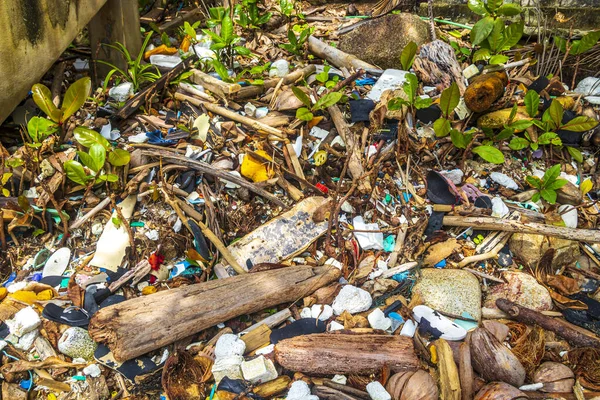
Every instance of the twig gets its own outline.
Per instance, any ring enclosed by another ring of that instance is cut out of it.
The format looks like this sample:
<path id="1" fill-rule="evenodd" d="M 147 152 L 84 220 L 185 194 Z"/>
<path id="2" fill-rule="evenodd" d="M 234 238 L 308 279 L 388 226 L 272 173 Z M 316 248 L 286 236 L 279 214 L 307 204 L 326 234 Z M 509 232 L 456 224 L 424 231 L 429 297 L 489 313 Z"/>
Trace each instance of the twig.
<path id="1" fill-rule="evenodd" d="M 110 202 L 110 197 L 109 199 L 108 197 L 103 200 L 91 210 L 77 220 L 72 223 L 69 228 L 71 231 L 80 227 L 91 218 L 95 215 L 101 210 L 105 208 Z"/>

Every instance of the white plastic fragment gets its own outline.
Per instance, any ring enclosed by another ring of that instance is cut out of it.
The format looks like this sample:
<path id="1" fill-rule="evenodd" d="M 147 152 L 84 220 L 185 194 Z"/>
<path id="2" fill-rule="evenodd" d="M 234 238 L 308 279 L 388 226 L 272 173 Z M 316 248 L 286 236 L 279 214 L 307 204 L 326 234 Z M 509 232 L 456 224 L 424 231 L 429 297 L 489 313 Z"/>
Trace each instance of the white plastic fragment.
<path id="1" fill-rule="evenodd" d="M 101 371 L 100 367 L 96 364 L 91 364 L 83 369 L 83 373 L 88 376 L 94 377 L 95 378 L 100 376 L 101 375 Z"/>
<path id="2" fill-rule="evenodd" d="M 34 330 L 27 333 L 25 333 L 22 337 L 18 338 L 17 342 L 14 341 L 12 342 L 15 347 L 20 350 L 27 351 L 32 347 L 35 341 L 39 335 L 39 330 Z M 8 338 L 12 337 L 10 334 Z"/>
<path id="3" fill-rule="evenodd" d="M 509 214 L 509 209 L 500 197 L 496 197 L 492 198 L 492 216 L 496 217 L 501 218 Z"/>
<path id="4" fill-rule="evenodd" d="M 343 375 L 336 374 L 331 380 L 332 381 L 339 384 L 346 385 L 347 381 L 347 377 Z"/>
<path id="5" fill-rule="evenodd" d="M 134 94 L 133 88 L 133 84 L 130 82 L 125 82 L 121 84 L 111 88 L 109 91 L 109 97 L 113 98 L 116 102 L 125 102 L 128 98 Z"/>
<path id="6" fill-rule="evenodd" d="M 406 80 L 406 75 L 408 72 L 402 70 L 392 69 L 386 69 L 383 73 L 379 78 L 366 97 L 371 100 L 378 102 L 380 99 L 383 92 L 390 89 L 393 90 L 401 88 Z"/>
<path id="7" fill-rule="evenodd" d="M 255 116 L 258 120 L 259 119 L 266 117 L 268 115 L 269 109 L 266 107 L 260 107 L 256 109 Z"/>
<path id="8" fill-rule="evenodd" d="M 579 93 L 588 96 L 600 96 L 600 78 L 590 76 L 580 81 L 576 88 L 574 90 L 575 93 Z"/>
<path id="9" fill-rule="evenodd" d="M 232 356 L 241 356 L 245 353 L 246 346 L 245 342 L 238 337 L 237 335 L 233 334 L 224 334 L 218 339 L 214 350 L 216 359 Z"/>
<path id="10" fill-rule="evenodd" d="M 28 284 L 28 282 L 24 281 L 20 281 L 18 282 L 14 282 L 10 284 L 7 288 L 8 293 L 14 293 L 25 288 Z"/>
<path id="11" fill-rule="evenodd" d="M 373 381 L 366 386 L 366 389 L 370 396 L 372 400 L 391 400 L 391 396 L 385 389 L 382 384 L 378 381 Z"/>
<path id="12" fill-rule="evenodd" d="M 300 317 L 304 319 L 305 318 L 312 318 L 312 313 L 311 308 L 307 307 L 306 307 L 302 309 L 300 313 Z"/>
<path id="13" fill-rule="evenodd" d="M 392 323 L 390 319 L 386 317 L 382 310 L 378 308 L 376 308 L 369 314 L 367 318 L 372 328 L 375 329 L 386 330 L 390 328 Z"/>
<path id="14" fill-rule="evenodd" d="M 263 383 L 271 381 L 277 378 L 278 374 L 271 360 L 267 359 L 262 355 L 249 361 L 242 361 L 241 368 L 244 379 L 254 384 L 259 383 Z"/>
<path id="15" fill-rule="evenodd" d="M 80 71 L 89 70 L 89 61 L 90 60 L 77 58 L 73 64 L 75 70 Z"/>
<path id="16" fill-rule="evenodd" d="M 479 74 L 480 73 L 479 68 L 474 64 L 472 64 L 468 66 L 468 67 L 464 69 L 462 73 L 463 75 L 467 80 Z"/>
<path id="17" fill-rule="evenodd" d="M 345 326 L 335 321 L 332 321 L 329 325 L 329 331 L 343 330 Z"/>
<path id="18" fill-rule="evenodd" d="M 516 190 L 520 189 L 519 188 L 517 184 L 513 179 L 506 175 L 502 173 L 497 172 L 493 172 L 490 174 L 490 178 L 495 182 L 509 189 Z"/>
<path id="19" fill-rule="evenodd" d="M 11 334 L 20 337 L 27 333 L 32 331 L 38 328 L 41 324 L 41 320 L 37 312 L 31 307 L 26 307 L 15 314 L 13 318 L 5 321 L 9 329 Z"/>
<path id="20" fill-rule="evenodd" d="M 329 305 L 320 305 L 316 304 L 311 307 L 311 317 L 313 318 L 317 318 L 322 321 L 326 321 L 327 320 L 333 316 L 333 310 L 331 306 Z"/>
<path id="21" fill-rule="evenodd" d="M 371 307 L 372 301 L 371 295 L 366 291 L 351 285 L 345 285 L 340 291 L 332 303 L 333 312 L 337 315 L 341 315 L 344 311 L 348 311 L 351 314 L 362 312 L 367 310 Z"/>
<path id="22" fill-rule="evenodd" d="M 422 323 L 426 320 L 430 327 L 442 333 L 440 338 L 452 341 L 458 341 L 464 339 L 467 334 L 466 330 L 438 312 L 425 305 L 420 305 L 413 308 L 413 316 L 418 323 Z"/>
<path id="23" fill-rule="evenodd" d="M 196 118 L 194 122 L 193 127 L 197 129 L 192 137 L 194 139 L 199 139 L 206 143 L 208 133 L 210 126 L 209 121 L 211 120 L 207 114 L 202 114 Z"/>
<path id="24" fill-rule="evenodd" d="M 132 143 L 144 143 L 149 140 L 149 139 L 145 132 L 141 132 L 141 133 L 134 135 L 128 137 L 128 141 Z"/>
<path id="25" fill-rule="evenodd" d="M 578 222 L 578 216 L 577 209 L 571 205 L 564 204 L 558 207 L 558 211 L 566 227 L 573 228 L 577 228 Z"/>
<path id="26" fill-rule="evenodd" d="M 180 56 L 176 55 L 163 55 L 157 54 L 155 55 L 151 55 L 149 60 L 151 64 L 155 65 L 159 67 L 169 68 L 173 68 L 177 65 L 182 61 Z"/>
<path id="27" fill-rule="evenodd" d="M 417 325 L 414 321 L 409 319 L 404 324 L 399 335 L 409 337 L 413 337 L 416 331 Z"/>
<path id="28" fill-rule="evenodd" d="M 154 229 L 146 232 L 145 231 L 145 236 L 149 239 L 153 241 L 157 241 L 159 238 L 159 234 L 158 230 Z"/>
<path id="29" fill-rule="evenodd" d="M 277 77 L 281 78 L 286 76 L 289 72 L 289 63 L 287 60 L 283 59 L 279 59 L 272 63 L 270 67 L 269 73 L 269 77 Z"/>
<path id="30" fill-rule="evenodd" d="M 464 98 L 461 98 L 457 106 L 454 110 L 459 120 L 463 120 L 467 118 L 472 112 L 472 111 L 468 109 L 464 100 Z"/>
<path id="31" fill-rule="evenodd" d="M 44 266 L 42 274 L 43 277 L 52 276 L 58 276 L 62 275 L 68 266 L 71 256 L 71 252 L 69 248 L 63 247 L 58 250 L 51 255 Z"/>
<path id="32" fill-rule="evenodd" d="M 269 344 L 271 345 L 266 346 L 255 351 L 255 354 L 258 355 L 264 355 L 272 353 L 274 350 L 274 344 Z"/>
<path id="33" fill-rule="evenodd" d="M 361 232 L 353 232 L 360 245 L 363 250 L 383 250 L 383 234 L 380 229 L 377 223 L 365 223 L 362 216 L 358 215 L 359 216 L 354 217 L 353 222 L 354 229 Z M 374 232 L 363 232 L 365 231 L 376 231 Z"/>
<path id="34" fill-rule="evenodd" d="M 310 389 L 307 383 L 301 380 L 293 382 L 290 388 L 286 397 L 286 400 L 319 400 L 318 396 L 311 395 Z"/>
<path id="35" fill-rule="evenodd" d="M 343 264 L 337 260 L 333 258 L 329 258 L 326 262 L 325 260 L 325 265 L 329 265 L 334 266 L 334 267 L 340 269 L 338 270 L 342 270 Z"/>

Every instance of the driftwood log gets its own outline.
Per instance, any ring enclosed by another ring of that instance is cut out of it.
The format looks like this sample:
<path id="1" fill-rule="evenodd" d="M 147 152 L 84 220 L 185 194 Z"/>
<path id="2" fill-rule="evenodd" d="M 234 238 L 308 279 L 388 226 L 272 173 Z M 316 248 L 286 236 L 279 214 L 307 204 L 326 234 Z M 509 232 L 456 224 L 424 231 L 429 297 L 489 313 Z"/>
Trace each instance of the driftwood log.
<path id="1" fill-rule="evenodd" d="M 600 339 L 591 333 L 587 335 L 567 325 L 560 320 L 544 315 L 534 310 L 520 306 L 515 303 L 505 299 L 499 299 L 495 301 L 498 308 L 510 315 L 510 317 L 520 322 L 537 325 L 544 329 L 554 332 L 563 338 L 572 345 L 578 347 L 591 347 L 600 348 Z"/>
<path id="2" fill-rule="evenodd" d="M 254 85 L 243 87 L 236 93 L 233 95 L 236 100 L 256 97 L 266 92 L 268 89 L 276 87 L 281 79 L 283 79 L 282 84 L 287 85 L 295 83 L 301 79 L 305 79 L 316 71 L 316 65 L 310 65 L 297 70 L 288 74 L 282 78 L 265 80 L 263 85 Z"/>
<path id="3" fill-rule="evenodd" d="M 92 318 L 88 330 L 95 341 L 106 343 L 118 361 L 124 361 L 136 357 L 194 334 L 217 324 L 242 315 L 259 311 L 282 303 L 293 302 L 338 279 L 341 273 L 338 269 L 330 267 L 288 267 L 276 270 L 243 275 L 191 285 L 136 298 L 101 309 Z"/>
<path id="4" fill-rule="evenodd" d="M 326 60 L 338 68 L 356 69 L 354 70 L 363 69 L 377 69 L 377 67 L 361 60 L 355 56 L 344 52 L 327 44 L 314 36 L 309 36 L 308 43 L 308 51 L 322 59 Z"/>
<path id="5" fill-rule="evenodd" d="M 373 334 L 318 334 L 299 336 L 278 342 L 275 347 L 275 357 L 277 362 L 286 369 L 311 374 L 323 375 L 355 373 L 360 374 L 375 373 L 385 366 L 389 367 L 392 372 L 418 369 L 418 361 L 414 349 L 412 339 L 402 336 L 377 335 Z"/>
<path id="6" fill-rule="evenodd" d="M 480 230 L 500 231 L 542 235 L 556 237 L 569 240 L 596 243 L 600 243 L 600 230 L 580 229 L 555 226 L 531 222 L 519 222 L 506 219 L 500 219 L 492 217 L 474 217 L 452 216 L 445 216 L 443 219 L 443 225 L 447 226 L 470 227 L 476 227 Z"/>

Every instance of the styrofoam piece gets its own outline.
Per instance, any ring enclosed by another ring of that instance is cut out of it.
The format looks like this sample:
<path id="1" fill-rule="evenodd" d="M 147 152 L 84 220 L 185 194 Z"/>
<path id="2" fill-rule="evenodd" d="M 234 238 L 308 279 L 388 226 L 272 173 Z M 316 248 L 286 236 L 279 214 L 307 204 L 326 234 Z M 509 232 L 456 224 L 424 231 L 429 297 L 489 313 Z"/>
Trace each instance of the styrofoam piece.
<path id="1" fill-rule="evenodd" d="M 64 272 L 68 266 L 71 256 L 71 251 L 68 247 L 63 247 L 52 254 L 44 266 L 42 274 L 43 277 L 52 276 L 61 276 Z"/>

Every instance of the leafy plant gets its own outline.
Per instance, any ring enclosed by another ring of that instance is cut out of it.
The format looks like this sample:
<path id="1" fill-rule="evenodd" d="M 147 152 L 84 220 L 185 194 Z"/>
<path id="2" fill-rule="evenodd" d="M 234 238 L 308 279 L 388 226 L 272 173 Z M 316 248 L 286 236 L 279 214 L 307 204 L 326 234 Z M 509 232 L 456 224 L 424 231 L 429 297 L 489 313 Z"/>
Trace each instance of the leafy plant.
<path id="1" fill-rule="evenodd" d="M 531 200 L 534 202 L 540 201 L 540 197 L 550 204 L 555 204 L 557 197 L 556 191 L 562 187 L 567 183 L 567 180 L 559 178 L 560 174 L 560 165 L 557 164 L 546 171 L 542 179 L 536 176 L 529 176 L 525 178 L 528 184 L 537 190 Z"/>
<path id="2" fill-rule="evenodd" d="M 224 17 L 229 14 L 229 9 L 222 7 L 210 7 L 209 10 L 209 19 L 206 20 L 207 27 L 211 29 L 220 26 Z"/>
<path id="3" fill-rule="evenodd" d="M 264 84 L 263 76 L 265 72 L 268 72 L 272 62 L 268 62 L 262 65 L 257 65 L 249 69 L 245 69 L 240 72 L 236 77 L 238 79 L 242 79 L 247 82 L 253 85 L 260 85 Z"/>
<path id="4" fill-rule="evenodd" d="M 403 90 L 405 94 L 406 98 L 395 98 L 389 101 L 387 106 L 389 110 L 399 110 L 403 106 L 407 106 L 414 112 L 415 109 L 420 109 L 429 107 L 432 103 L 432 98 L 423 98 L 418 95 L 418 89 L 419 83 L 416 75 L 410 73 L 405 76 L 406 80 L 403 85 Z"/>
<path id="5" fill-rule="evenodd" d="M 237 5 L 235 8 L 235 12 L 238 16 L 237 23 L 244 28 L 248 29 L 256 29 L 268 22 L 272 16 L 271 12 L 262 13 L 258 6 L 259 0 L 242 0 L 242 3 Z"/>
<path id="6" fill-rule="evenodd" d="M 338 75 L 334 75 L 332 79 L 329 79 L 329 74 L 331 67 L 327 65 L 325 65 L 323 69 L 323 71 L 318 74 L 315 75 L 315 79 L 324 86 L 328 89 L 330 89 L 334 88 L 337 84 L 339 80 L 339 76 Z"/>
<path id="7" fill-rule="evenodd" d="M 523 35 L 524 21 L 515 22 L 507 26 L 504 17 L 518 16 L 522 11 L 519 5 L 512 3 L 504 3 L 504 0 L 488 0 L 486 4 L 481 0 L 468 0 L 468 6 L 472 12 L 484 17 L 473 26 L 470 37 L 472 44 L 481 46 L 482 47 L 473 54 L 473 61 L 488 60 L 490 64 L 498 64 L 505 63 L 508 59 L 508 57 L 499 53 L 511 48 L 517 44 Z"/>
<path id="8" fill-rule="evenodd" d="M 471 49 L 467 47 L 461 46 L 455 41 L 450 41 L 450 43 L 451 47 L 455 50 L 455 54 L 459 62 L 465 62 L 471 55 Z"/>
<path id="9" fill-rule="evenodd" d="M 104 89 L 105 91 L 111 78 L 114 74 L 118 74 L 124 79 L 132 83 L 134 91 L 138 91 L 143 84 L 149 82 L 153 82 L 160 78 L 161 74 L 159 70 L 155 65 L 143 63 L 143 58 L 144 52 L 151 38 L 152 33 L 148 33 L 137 56 L 133 58 L 125 46 L 118 41 L 115 45 L 107 44 L 104 45 L 118 51 L 126 62 L 127 66 L 125 70 L 118 67 L 111 63 L 101 60 L 96 61 L 106 65 L 112 68 L 108 73 L 104 81 Z"/>
<path id="10" fill-rule="evenodd" d="M 52 121 L 45 118 L 37 117 L 32 117 L 28 122 L 27 131 L 33 143 L 28 143 L 29 146 L 33 148 L 38 148 L 42 146 L 42 142 L 51 135 L 58 131 L 58 125 Z"/>
<path id="11" fill-rule="evenodd" d="M 116 167 L 123 166 L 129 163 L 130 159 L 130 154 L 125 150 L 112 147 L 106 138 L 95 131 L 84 127 L 77 127 L 74 131 L 74 136 L 76 141 L 83 146 L 88 148 L 88 152 L 80 151 L 77 152 L 80 162 L 71 160 L 64 163 L 64 167 L 67 177 L 74 182 L 84 186 L 90 183 L 94 184 L 98 181 L 110 182 L 114 182 L 118 181 L 118 176 L 114 174 L 104 172 L 105 162 L 108 161 L 111 165 Z"/>
<path id="12" fill-rule="evenodd" d="M 4 172 L 0 177 L 0 193 L 5 197 L 10 197 L 10 191 L 4 186 L 7 184 L 9 179 L 14 175 L 10 172 Z"/>
<path id="13" fill-rule="evenodd" d="M 234 33 L 234 29 L 233 22 L 227 12 L 222 17 L 220 25 L 220 35 L 209 29 L 203 29 L 203 32 L 210 37 L 213 42 L 210 47 L 210 48 L 216 52 L 218 62 L 222 64 L 227 63 L 231 69 L 233 65 L 233 58 L 235 54 L 244 55 L 251 55 L 251 51 L 244 46 L 235 45 L 240 42 L 241 38 Z M 217 72 L 221 76 L 218 70 Z"/>
<path id="14" fill-rule="evenodd" d="M 295 9 L 295 1 L 293 0 L 280 0 L 279 2 L 281 13 L 288 18 L 290 18 Z"/>
<path id="15" fill-rule="evenodd" d="M 91 81 L 89 77 L 85 77 L 74 82 L 67 90 L 60 109 L 55 106 L 53 102 L 50 89 L 44 85 L 39 83 L 32 86 L 33 99 L 37 106 L 57 125 L 56 128 L 61 131 L 61 142 L 64 138 L 63 124 L 83 106 L 91 90 Z M 28 131 L 35 143 L 40 143 L 46 137 L 41 137 L 49 130 L 53 131 L 54 127 L 48 122 L 42 122 L 44 119 L 36 119 L 32 124 L 31 119 L 28 125 Z M 29 130 L 31 124 L 32 131 Z"/>
<path id="16" fill-rule="evenodd" d="M 579 40 L 573 40 L 568 43 L 566 39 L 558 36 L 554 36 L 554 41 L 559 50 L 563 53 L 567 53 L 573 55 L 580 55 L 587 52 L 593 48 L 600 38 L 600 31 L 596 31 L 590 32 L 585 35 Z"/>
<path id="17" fill-rule="evenodd" d="M 401 54 L 401 64 L 404 71 L 409 71 L 414 61 L 416 54 L 418 46 L 414 41 L 410 41 L 404 48 Z"/>
<path id="18" fill-rule="evenodd" d="M 303 54 L 304 48 L 309 36 L 314 32 L 314 27 L 307 27 L 303 29 L 297 38 L 295 28 L 300 25 L 297 25 L 293 28 L 288 30 L 287 34 L 289 43 L 280 44 L 279 46 L 283 49 L 295 55 L 299 56 Z"/>
<path id="19" fill-rule="evenodd" d="M 309 96 L 297 87 L 292 87 L 292 90 L 295 95 L 305 106 L 298 109 L 296 113 L 296 118 L 306 121 L 311 121 L 314 117 L 313 113 L 327 108 L 336 104 L 341 100 L 343 95 L 342 92 L 331 92 L 324 95 L 313 105 Z"/>

